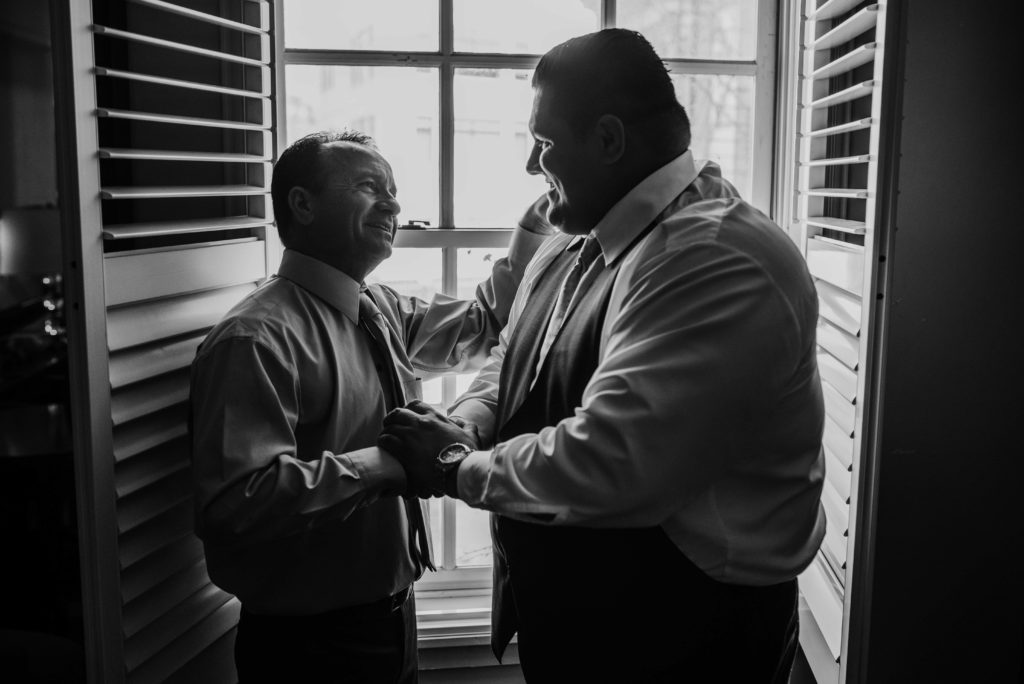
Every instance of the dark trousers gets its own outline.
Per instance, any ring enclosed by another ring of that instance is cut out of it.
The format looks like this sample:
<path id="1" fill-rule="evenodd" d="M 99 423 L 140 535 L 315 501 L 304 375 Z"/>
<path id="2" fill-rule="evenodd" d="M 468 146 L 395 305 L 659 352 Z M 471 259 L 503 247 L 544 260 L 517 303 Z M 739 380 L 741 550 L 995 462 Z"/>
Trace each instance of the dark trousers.
<path id="1" fill-rule="evenodd" d="M 239 680 L 243 684 L 258 682 L 302 683 L 307 682 L 333 682 L 377 684 L 415 684 L 418 680 L 415 600 L 410 589 L 406 600 L 387 600 L 310 616 L 271 616 L 255 614 L 242 608 L 235 643 L 235 659 Z"/>
<path id="2" fill-rule="evenodd" d="M 797 649 L 797 581 L 762 587 L 731 585 L 712 580 L 687 559 L 661 530 L 586 530 L 525 525 L 502 518 L 501 527 L 509 560 L 512 596 L 515 606 L 520 661 L 526 680 L 532 684 L 552 682 L 629 683 L 693 682 L 697 683 L 786 684 Z"/>

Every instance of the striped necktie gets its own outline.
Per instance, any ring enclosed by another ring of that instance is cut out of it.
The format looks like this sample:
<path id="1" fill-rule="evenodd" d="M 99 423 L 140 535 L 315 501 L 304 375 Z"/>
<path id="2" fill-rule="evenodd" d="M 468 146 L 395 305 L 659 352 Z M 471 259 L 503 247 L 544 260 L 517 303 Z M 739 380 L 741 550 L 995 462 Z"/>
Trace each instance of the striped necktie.
<path id="1" fill-rule="evenodd" d="M 387 410 L 405 405 L 405 397 L 394 360 L 389 329 L 380 310 L 366 289 L 362 289 L 359 298 L 359 326 L 371 340 L 379 378 L 384 395 Z M 423 567 L 436 570 L 432 562 L 431 543 L 429 531 L 426 525 L 420 499 L 413 497 L 404 499 L 410 527 L 409 535 L 410 553 Z"/>

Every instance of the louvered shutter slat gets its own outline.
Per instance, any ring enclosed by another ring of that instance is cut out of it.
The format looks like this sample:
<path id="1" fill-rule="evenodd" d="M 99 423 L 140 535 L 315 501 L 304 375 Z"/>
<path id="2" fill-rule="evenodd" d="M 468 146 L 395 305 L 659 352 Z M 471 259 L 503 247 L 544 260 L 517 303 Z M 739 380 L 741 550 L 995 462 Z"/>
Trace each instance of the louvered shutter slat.
<path id="1" fill-rule="evenodd" d="M 213 291 L 181 296 L 157 302 L 134 306 L 119 307 L 108 312 L 108 341 L 110 350 L 115 351 L 172 337 L 202 331 L 212 326 L 235 304 L 255 287 L 247 284 Z"/>
<path id="2" fill-rule="evenodd" d="M 181 632 L 182 636 L 164 647 L 154 657 L 140 665 L 137 669 L 129 674 L 128 680 L 130 684 L 160 683 L 167 681 L 185 665 L 192 662 L 221 640 L 223 635 L 236 625 L 240 611 L 240 601 L 223 592 L 199 608 L 189 607 L 192 614 L 211 607 L 215 608 L 197 623 L 184 622 L 168 627 Z M 186 681 L 192 684 L 202 681 L 217 683 L 225 681 L 215 677 L 212 672 L 191 673 Z M 234 668 L 227 668 L 222 660 L 215 666 L 217 672 L 233 672 Z M 221 649 L 220 654 L 228 655 L 229 651 Z M 228 599 L 220 603 L 223 596 Z"/>
<path id="3" fill-rule="evenodd" d="M 136 384 L 124 390 L 112 393 L 111 402 L 112 421 L 116 427 L 131 420 L 154 413 L 184 402 L 188 397 L 188 374 L 184 370 L 176 373 L 162 376 L 153 382 Z"/>
<path id="4" fill-rule="evenodd" d="M 140 456 L 118 464 L 115 476 L 115 494 L 120 499 L 152 485 L 177 472 L 191 467 L 186 444 L 174 442 L 149 450 Z"/>
<path id="5" fill-rule="evenodd" d="M 102 189 L 101 194 L 102 199 L 144 199 L 177 198 L 222 197 L 262 195 L 266 189 L 260 186 L 240 185 L 226 185 L 224 186 L 164 186 L 142 187 L 106 187 Z"/>
<path id="6" fill-rule="evenodd" d="M 860 46 L 819 68 L 812 73 L 811 77 L 815 79 L 830 78 L 844 74 L 872 61 L 875 55 L 875 43 L 870 43 Z"/>
<path id="7" fill-rule="evenodd" d="M 190 504 L 183 504 L 170 509 L 119 535 L 119 559 L 122 569 L 128 568 L 176 541 L 192 535 L 193 527 L 193 512 Z"/>
<path id="8" fill-rule="evenodd" d="M 168 647 L 180 635 L 185 633 L 230 600 L 230 596 L 211 584 L 205 584 L 200 590 L 194 593 L 168 611 L 158 616 L 148 625 L 126 641 L 130 646 L 128 651 L 131 655 L 126 664 L 130 672 Z"/>
<path id="9" fill-rule="evenodd" d="M 261 228 L 268 225 L 267 220 L 260 217 L 230 217 L 226 218 L 194 219 L 188 220 L 109 225 L 104 228 L 103 235 L 104 239 L 114 240 L 133 239 L 143 237 L 157 237 L 214 231 L 237 230 Z"/>
<path id="10" fill-rule="evenodd" d="M 150 485 L 118 499 L 118 529 L 122 533 L 135 529 L 182 504 L 191 501 L 192 495 L 191 473 L 186 470 L 178 470 Z"/>
<path id="11" fill-rule="evenodd" d="M 120 253 L 108 258 L 105 273 L 108 306 L 114 306 L 161 297 L 170 297 L 203 290 L 211 290 L 260 281 L 266 276 L 263 242 L 253 240 L 242 243 L 207 245 L 139 253 Z"/>
<path id="12" fill-rule="evenodd" d="M 97 108 L 97 116 L 101 118 L 108 118 L 140 121 L 154 123 L 182 125 L 256 131 L 261 131 L 267 128 L 268 124 L 197 117 L 193 117 L 142 111 L 136 111 L 105 107 Z"/>
<path id="13" fill-rule="evenodd" d="M 253 59 L 231 53 L 206 49 L 185 43 L 166 40 L 143 34 L 120 30 L 101 25 L 94 25 L 93 30 L 97 33 L 112 37 L 139 42 L 185 53 L 202 56 L 229 62 L 257 67 L 263 67 L 269 63 L 269 59 Z"/>
<path id="14" fill-rule="evenodd" d="M 139 562 L 123 570 L 121 580 L 123 602 L 131 601 L 167 581 L 176 573 L 190 566 L 203 558 L 202 543 L 193 535 L 187 535 L 166 545 L 157 552 L 148 556 Z"/>
<path id="15" fill-rule="evenodd" d="M 120 462 L 187 434 L 187 408 L 183 405 L 177 405 L 144 417 L 117 428 L 114 433 L 114 457 L 116 462 Z"/>
<path id="16" fill-rule="evenodd" d="M 187 367 L 191 362 L 204 335 L 198 335 L 186 339 L 169 342 L 160 341 L 155 344 L 128 349 L 111 355 L 110 362 L 110 383 L 113 390 L 129 384 Z"/>
<path id="17" fill-rule="evenodd" d="M 269 4 L 265 2 L 250 2 L 259 8 L 259 22 L 255 25 L 227 19 L 217 15 L 211 14 L 161 0 L 128 0 L 133 3 L 146 6 L 182 16 L 200 22 L 245 33 L 258 34 L 265 34 L 269 29 Z"/>
<path id="18" fill-rule="evenodd" d="M 845 332 L 820 317 L 817 329 L 817 341 L 819 345 L 851 370 L 855 371 L 859 368 L 860 346 L 858 338 Z"/>
<path id="19" fill-rule="evenodd" d="M 155 85 L 172 87 L 190 91 L 198 91 L 242 97 L 258 97 L 267 95 L 266 90 L 255 91 L 208 84 L 200 82 L 156 76 L 150 74 L 127 71 L 102 67 L 95 68 L 95 74 L 99 76 L 136 81 Z"/>
<path id="20" fill-rule="evenodd" d="M 126 637 L 131 637 L 147 626 L 151 624 L 163 614 L 189 597 L 207 586 L 209 582 L 204 561 L 197 561 L 196 563 L 176 574 L 167 581 L 157 585 L 150 591 L 131 601 L 125 603 L 123 629 Z"/>
<path id="21" fill-rule="evenodd" d="M 817 51 L 826 50 L 840 46 L 850 41 L 869 30 L 875 27 L 878 5 L 871 5 L 859 11 L 819 37 L 813 40 L 811 47 Z"/>

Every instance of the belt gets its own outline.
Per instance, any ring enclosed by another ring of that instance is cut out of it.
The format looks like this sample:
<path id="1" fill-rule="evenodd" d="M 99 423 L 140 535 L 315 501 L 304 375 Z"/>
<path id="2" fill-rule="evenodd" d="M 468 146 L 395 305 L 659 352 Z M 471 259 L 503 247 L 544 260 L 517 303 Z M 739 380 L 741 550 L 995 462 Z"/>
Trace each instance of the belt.
<path id="1" fill-rule="evenodd" d="M 412 587 L 406 587 L 399 592 L 369 603 L 343 607 L 320 613 L 309 615 L 272 615 L 253 613 L 243 606 L 241 610 L 247 622 L 252 623 L 274 624 L 280 627 L 285 627 L 323 623 L 332 624 L 342 621 L 349 622 L 385 617 L 401 609 L 412 593 Z"/>

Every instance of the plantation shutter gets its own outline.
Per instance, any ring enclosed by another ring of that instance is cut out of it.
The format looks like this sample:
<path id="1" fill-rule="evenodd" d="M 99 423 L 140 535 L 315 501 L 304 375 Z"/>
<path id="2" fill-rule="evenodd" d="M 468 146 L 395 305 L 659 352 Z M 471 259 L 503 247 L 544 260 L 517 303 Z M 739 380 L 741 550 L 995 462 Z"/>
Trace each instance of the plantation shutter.
<path id="1" fill-rule="evenodd" d="M 77 450 L 84 463 L 80 469 L 80 508 L 91 525 L 91 540 L 82 551 L 86 561 L 86 627 L 100 656 L 89 673 L 98 681 L 233 682 L 233 630 L 239 612 L 238 600 L 214 586 L 207 574 L 200 541 L 194 536 L 187 426 L 188 368 L 200 340 L 221 316 L 268 275 L 273 103 L 270 4 L 254 0 L 95 0 L 72 4 L 59 19 L 69 51 L 63 58 L 68 101 L 61 104 L 66 165 L 61 194 L 76 237 L 68 258 L 71 336 L 80 349 L 73 357 Z"/>
<path id="2" fill-rule="evenodd" d="M 826 412 L 822 447 L 826 456 L 826 474 L 822 502 L 827 518 L 826 535 L 815 561 L 800 577 L 801 591 L 813 619 L 801 629 L 801 644 L 819 682 L 840 681 L 848 629 L 851 568 L 856 532 L 858 489 L 865 420 L 870 409 L 865 384 L 877 273 L 876 216 L 885 8 L 886 3 L 851 0 L 805 0 L 799 30 L 801 50 L 797 124 L 797 192 L 794 219 L 799 223 L 802 247 L 819 296 L 818 361 Z"/>

